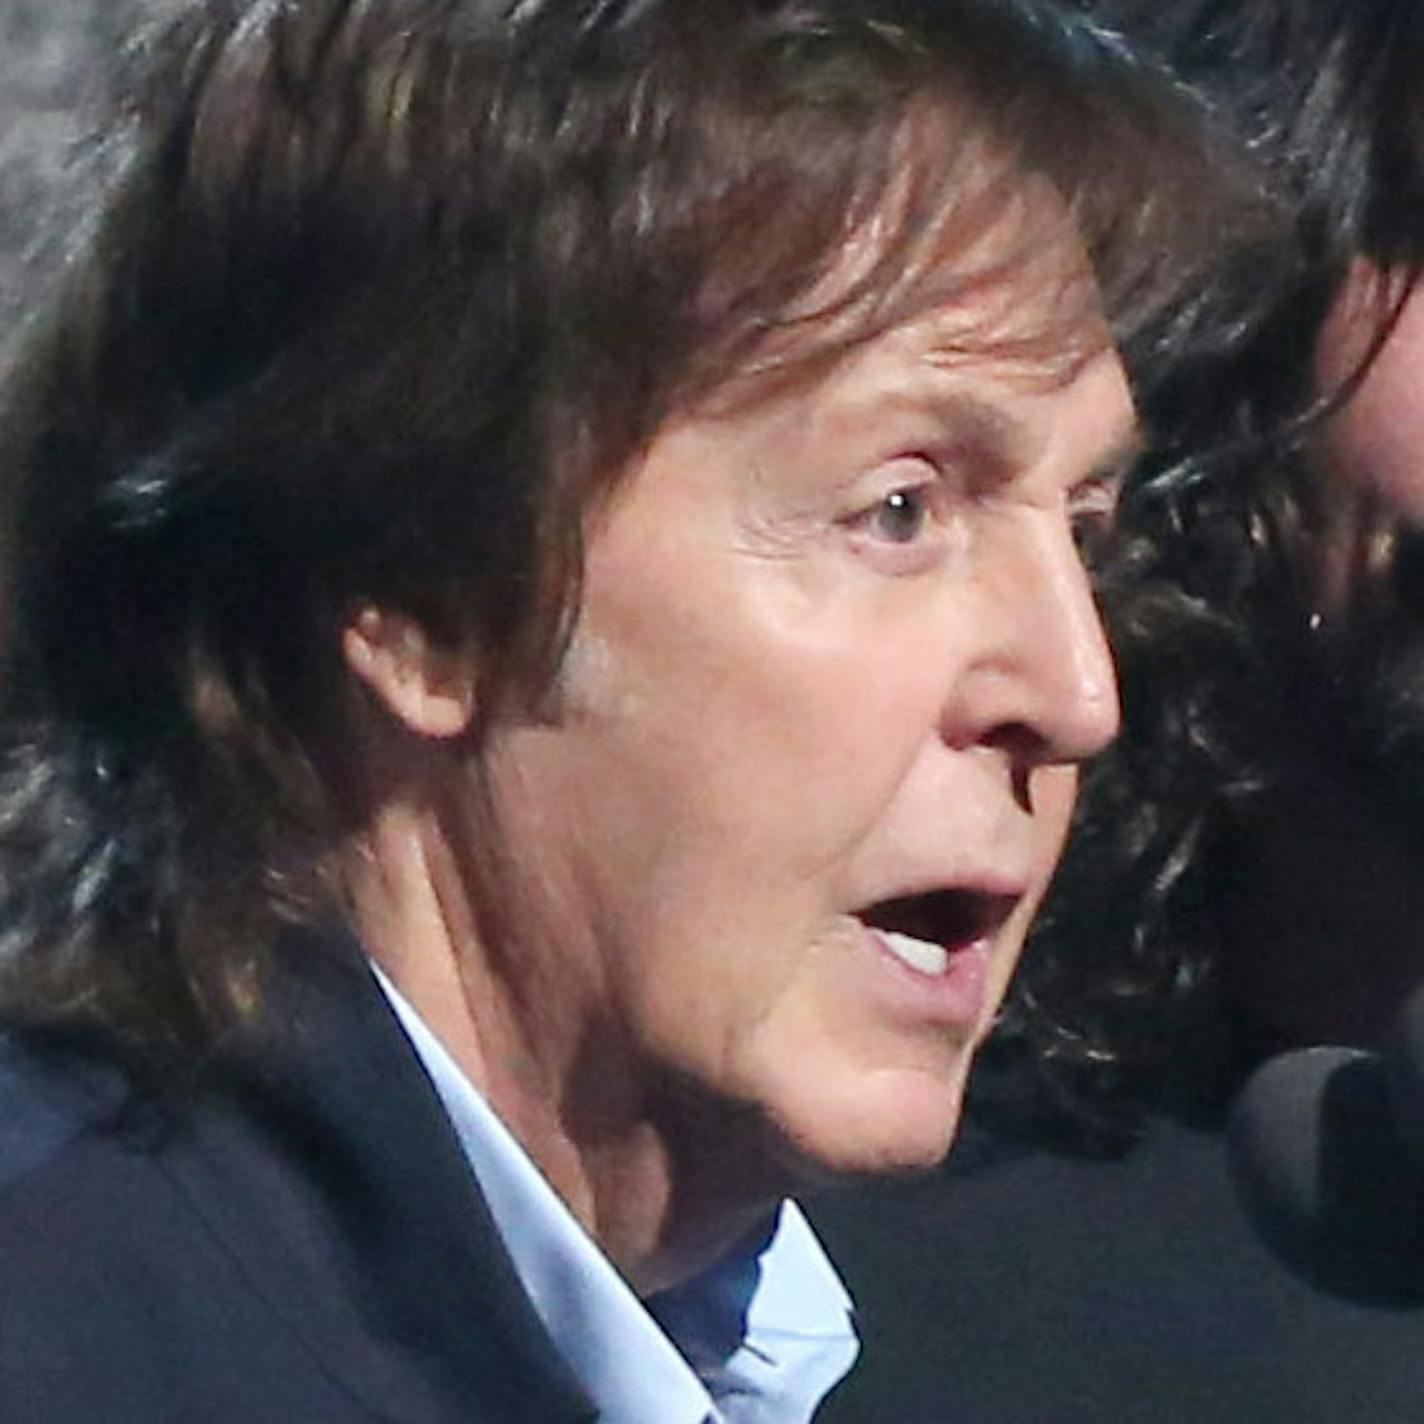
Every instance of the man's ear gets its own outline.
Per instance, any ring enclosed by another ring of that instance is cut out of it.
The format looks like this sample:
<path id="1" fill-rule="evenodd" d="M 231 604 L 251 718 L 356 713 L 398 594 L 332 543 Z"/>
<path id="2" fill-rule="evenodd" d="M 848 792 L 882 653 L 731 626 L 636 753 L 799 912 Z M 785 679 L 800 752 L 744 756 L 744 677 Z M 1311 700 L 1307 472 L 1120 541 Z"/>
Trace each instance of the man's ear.
<path id="1" fill-rule="evenodd" d="M 367 605 L 342 629 L 343 652 L 348 666 L 395 718 L 413 732 L 436 739 L 459 736 L 468 729 L 474 712 L 475 674 L 473 660 L 468 650 L 437 646 L 423 627 L 410 617 Z"/>

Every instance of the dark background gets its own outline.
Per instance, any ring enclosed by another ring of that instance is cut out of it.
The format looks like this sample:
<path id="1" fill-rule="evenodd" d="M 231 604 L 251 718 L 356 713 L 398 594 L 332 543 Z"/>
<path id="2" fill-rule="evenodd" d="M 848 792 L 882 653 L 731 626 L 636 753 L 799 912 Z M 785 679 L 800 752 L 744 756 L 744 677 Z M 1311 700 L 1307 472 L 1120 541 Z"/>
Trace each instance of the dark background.
<path id="1" fill-rule="evenodd" d="M 0 0 L 0 361 L 10 349 L 24 313 L 61 264 L 85 193 L 105 161 L 104 131 L 98 120 L 111 63 L 138 26 L 174 8 L 177 0 Z"/>

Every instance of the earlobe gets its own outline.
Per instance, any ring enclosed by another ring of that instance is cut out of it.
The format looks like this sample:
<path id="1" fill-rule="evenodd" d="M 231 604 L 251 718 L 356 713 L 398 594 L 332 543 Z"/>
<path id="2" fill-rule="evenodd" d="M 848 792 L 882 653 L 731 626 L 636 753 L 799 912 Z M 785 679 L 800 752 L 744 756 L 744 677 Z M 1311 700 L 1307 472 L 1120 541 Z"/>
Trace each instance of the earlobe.
<path id="1" fill-rule="evenodd" d="M 342 647 L 347 664 L 393 716 L 414 733 L 435 739 L 459 736 L 469 728 L 474 713 L 475 677 L 473 662 L 468 650 L 439 647 L 415 619 L 367 605 L 342 629 Z"/>

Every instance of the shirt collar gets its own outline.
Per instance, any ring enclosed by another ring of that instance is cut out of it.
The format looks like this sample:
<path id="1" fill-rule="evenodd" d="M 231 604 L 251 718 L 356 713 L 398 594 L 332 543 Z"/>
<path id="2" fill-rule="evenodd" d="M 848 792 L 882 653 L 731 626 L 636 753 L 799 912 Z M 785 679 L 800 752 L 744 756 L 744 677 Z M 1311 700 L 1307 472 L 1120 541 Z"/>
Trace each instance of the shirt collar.
<path id="1" fill-rule="evenodd" d="M 445 1107 L 518 1276 L 545 1326 L 605 1419 L 621 1424 L 805 1424 L 828 1391 L 848 1372 L 858 1352 L 850 1299 L 801 1211 L 791 1201 L 783 1202 L 770 1226 L 696 1278 L 643 1304 L 558 1197 L 526 1153 L 416 1012 L 378 969 L 376 975 Z"/>

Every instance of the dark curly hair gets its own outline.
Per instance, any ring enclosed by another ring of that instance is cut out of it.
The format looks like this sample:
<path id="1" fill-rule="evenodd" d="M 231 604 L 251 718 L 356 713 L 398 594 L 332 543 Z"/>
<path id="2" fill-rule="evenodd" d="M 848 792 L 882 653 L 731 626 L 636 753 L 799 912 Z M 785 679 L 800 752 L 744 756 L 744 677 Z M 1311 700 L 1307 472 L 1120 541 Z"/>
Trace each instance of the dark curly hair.
<path id="1" fill-rule="evenodd" d="M 1322 615 L 1317 570 L 1333 517 L 1310 453 L 1318 422 L 1345 398 L 1385 339 L 1424 253 L 1424 12 L 1407 0 L 1201 0 L 1177 7 L 1097 4 L 1141 44 L 1157 47 L 1183 82 L 1199 88 L 1262 165 L 1296 228 L 1280 262 L 1295 275 L 1275 289 L 1267 316 L 1235 345 L 1174 366 L 1148 399 L 1157 442 L 1124 491 L 1118 528 L 1100 555 L 1100 588 L 1120 663 L 1125 713 L 1122 738 L 1089 773 L 1071 846 L 1024 961 L 977 1096 L 979 1113 L 1002 1127 L 1089 1152 L 1117 1152 L 1138 1138 L 1152 1108 L 1213 1120 L 1251 1065 L 1283 1045 L 1241 999 L 1218 909 L 1239 871 L 1234 826 L 1292 782 L 1300 765 L 1330 760 L 1383 816 L 1424 828 L 1418 631 L 1422 627 L 1420 540 L 1380 510 L 1363 522 L 1345 606 Z M 1319 390 L 1312 362 L 1324 321 L 1359 255 L 1397 279 L 1379 292 L 1378 329 L 1362 364 L 1338 389 Z"/>

